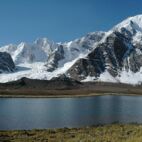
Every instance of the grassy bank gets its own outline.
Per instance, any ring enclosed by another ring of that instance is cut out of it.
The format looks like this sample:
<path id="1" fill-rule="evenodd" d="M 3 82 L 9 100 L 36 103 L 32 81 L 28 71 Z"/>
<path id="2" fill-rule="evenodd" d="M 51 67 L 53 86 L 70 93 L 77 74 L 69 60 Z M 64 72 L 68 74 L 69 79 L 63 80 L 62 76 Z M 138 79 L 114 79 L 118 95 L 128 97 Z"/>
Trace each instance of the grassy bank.
<path id="1" fill-rule="evenodd" d="M 31 130 L 13 131 L 0 131 L 0 142 L 142 142 L 142 125 L 134 124 L 127 124 L 123 125 L 119 124 L 111 124 L 113 125 L 96 126 L 92 127 L 80 128 L 74 128 L 70 129 L 66 128 L 62 129 L 39 130 Z"/>

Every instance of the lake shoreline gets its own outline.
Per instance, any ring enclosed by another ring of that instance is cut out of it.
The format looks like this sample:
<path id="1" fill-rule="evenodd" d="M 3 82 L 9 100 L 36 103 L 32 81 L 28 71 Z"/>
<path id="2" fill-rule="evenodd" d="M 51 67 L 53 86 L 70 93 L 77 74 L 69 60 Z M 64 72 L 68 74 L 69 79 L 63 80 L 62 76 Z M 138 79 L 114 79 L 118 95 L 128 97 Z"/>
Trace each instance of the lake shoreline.
<path id="1" fill-rule="evenodd" d="M 59 96 L 55 95 L 43 95 L 45 96 L 40 95 L 36 96 L 38 95 L 0 95 L 0 98 L 30 98 L 28 99 L 33 98 L 76 98 L 89 97 L 106 96 L 110 95 L 113 96 L 119 96 L 117 95 L 122 96 L 137 96 L 135 97 L 140 96 L 142 95 L 138 94 L 131 94 L 119 93 L 121 94 L 115 93 L 93 93 L 89 94 L 77 95 L 71 94 L 73 95 L 57 95 Z"/>

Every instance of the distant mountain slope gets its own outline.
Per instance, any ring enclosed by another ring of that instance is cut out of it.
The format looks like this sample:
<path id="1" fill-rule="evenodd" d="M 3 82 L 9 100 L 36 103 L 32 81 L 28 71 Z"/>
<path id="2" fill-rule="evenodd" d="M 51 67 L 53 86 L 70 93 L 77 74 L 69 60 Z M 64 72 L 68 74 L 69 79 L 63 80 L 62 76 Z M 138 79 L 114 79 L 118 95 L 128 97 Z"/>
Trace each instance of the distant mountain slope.
<path id="1" fill-rule="evenodd" d="M 79 81 L 96 81 L 113 82 L 117 82 L 133 84 L 142 84 L 142 15 L 138 15 L 133 17 L 128 18 L 117 25 L 107 32 L 96 32 L 90 33 L 83 37 L 70 42 L 62 43 L 54 43 L 53 41 L 49 41 L 47 38 L 39 39 L 32 44 L 22 43 L 18 45 L 8 45 L 0 48 L 0 52 L 8 52 L 12 57 L 17 69 L 14 73 L 6 73 L 0 74 L 1 82 L 7 82 L 19 79 L 23 77 L 27 77 L 33 79 L 49 80 L 60 75 L 64 74 L 68 77 L 72 78 Z"/>

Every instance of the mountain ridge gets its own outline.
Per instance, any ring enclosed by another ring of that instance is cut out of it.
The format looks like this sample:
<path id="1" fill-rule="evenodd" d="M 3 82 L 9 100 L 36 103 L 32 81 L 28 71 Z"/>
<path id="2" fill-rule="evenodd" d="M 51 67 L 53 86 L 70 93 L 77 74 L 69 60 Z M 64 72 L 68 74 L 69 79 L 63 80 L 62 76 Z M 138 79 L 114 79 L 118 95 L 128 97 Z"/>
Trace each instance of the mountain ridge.
<path id="1" fill-rule="evenodd" d="M 142 15 L 138 15 L 133 17 L 130 17 L 113 27 L 112 29 L 107 32 L 94 32 L 90 33 L 83 37 L 70 42 L 60 43 L 54 43 L 53 41 L 49 41 L 47 38 L 37 39 L 33 44 L 22 43 L 18 45 L 8 45 L 0 48 L 0 52 L 8 52 L 11 56 L 14 62 L 16 67 L 16 71 L 12 73 L 4 73 L 0 74 L 1 80 L 0 82 L 7 82 L 17 80 L 23 77 L 27 77 L 33 79 L 49 80 L 60 75 L 64 74 L 68 77 L 75 79 L 79 81 L 98 81 L 123 83 L 134 84 L 142 84 L 142 21 Z"/>

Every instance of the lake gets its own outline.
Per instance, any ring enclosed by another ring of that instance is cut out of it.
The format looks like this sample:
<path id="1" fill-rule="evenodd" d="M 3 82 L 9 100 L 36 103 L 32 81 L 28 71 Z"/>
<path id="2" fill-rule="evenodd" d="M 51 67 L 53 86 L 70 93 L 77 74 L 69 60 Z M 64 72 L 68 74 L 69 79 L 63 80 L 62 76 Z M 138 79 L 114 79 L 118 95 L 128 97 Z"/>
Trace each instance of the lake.
<path id="1" fill-rule="evenodd" d="M 115 122 L 119 122 L 126 123 L 133 122 L 142 123 L 142 96 L 114 96 L 108 95 L 106 96 L 83 97 L 79 98 L 0 98 L 0 130 L 26 129 L 34 129 L 34 128 L 38 129 L 51 128 L 74 127 L 79 127 L 92 125 L 110 123 Z"/>

